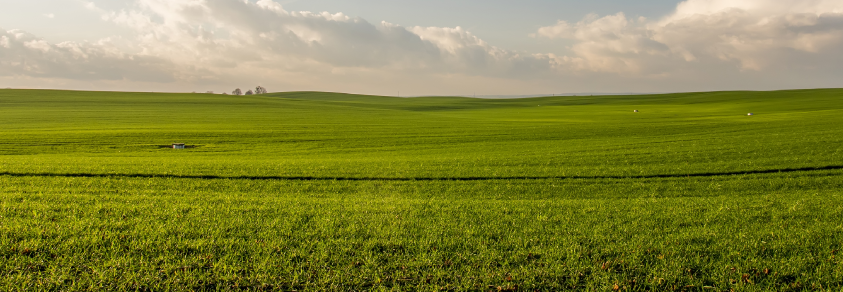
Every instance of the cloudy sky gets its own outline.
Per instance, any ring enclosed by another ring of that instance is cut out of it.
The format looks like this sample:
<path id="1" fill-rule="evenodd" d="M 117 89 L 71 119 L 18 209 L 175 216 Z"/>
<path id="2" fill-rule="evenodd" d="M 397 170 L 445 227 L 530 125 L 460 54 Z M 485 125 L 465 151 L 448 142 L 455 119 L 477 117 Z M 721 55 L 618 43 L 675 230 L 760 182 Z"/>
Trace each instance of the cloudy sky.
<path id="1" fill-rule="evenodd" d="M 589 1 L 561 0 L 157 0 L 0 0 L 0 88 L 49 88 L 134 91 L 219 92 L 262 85 L 272 91 L 314 90 L 393 95 L 504 95 L 597 92 L 659 92 L 843 87 L 843 0 L 595 0 Z"/>

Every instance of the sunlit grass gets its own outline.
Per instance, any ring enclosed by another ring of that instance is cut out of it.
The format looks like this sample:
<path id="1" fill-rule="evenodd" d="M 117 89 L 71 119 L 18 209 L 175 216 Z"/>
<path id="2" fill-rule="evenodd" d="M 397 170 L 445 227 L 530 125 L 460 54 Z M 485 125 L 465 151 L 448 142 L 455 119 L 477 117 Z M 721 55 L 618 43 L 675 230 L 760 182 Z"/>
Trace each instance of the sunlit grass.
<path id="1" fill-rule="evenodd" d="M 843 266 L 840 259 L 843 232 L 843 90 L 702 93 L 619 97 L 562 97 L 510 100 L 485 100 L 439 97 L 406 99 L 321 93 L 289 93 L 247 97 L 205 95 L 0 90 L 0 261 L 0 286 L 4 290 L 499 290 L 688 291 L 843 290 Z M 193 149 L 175 150 L 162 147 L 177 142 L 193 145 Z"/>

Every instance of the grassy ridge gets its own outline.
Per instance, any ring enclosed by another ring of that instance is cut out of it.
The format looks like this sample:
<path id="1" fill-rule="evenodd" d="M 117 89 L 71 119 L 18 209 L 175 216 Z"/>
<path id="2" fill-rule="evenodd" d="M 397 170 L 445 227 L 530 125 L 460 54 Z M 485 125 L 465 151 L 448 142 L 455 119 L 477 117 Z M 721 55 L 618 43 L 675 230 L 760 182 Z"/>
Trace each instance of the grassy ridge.
<path id="1" fill-rule="evenodd" d="M 841 161 L 839 132 L 829 126 L 840 114 L 839 90 L 760 93 L 721 93 L 631 97 L 605 97 L 547 98 L 516 100 L 476 100 L 464 98 L 431 98 L 405 99 L 310 93 L 295 93 L 239 98 L 208 95 L 186 95 L 49 92 L 30 93 L 15 91 L 4 94 L 2 123 L 6 126 L 1 152 L 21 160 L 8 160 L 22 171 L 62 172 L 61 166 L 68 165 L 67 171 L 159 173 L 165 172 L 244 175 L 421 176 L 513 176 L 526 173 L 536 176 L 675 174 L 822 166 Z M 188 153 L 176 153 L 157 146 L 183 141 L 200 147 Z M 40 164 L 44 159 L 26 160 L 31 155 L 55 155 L 59 163 Z M 72 161 L 86 159 L 89 166 L 103 166 L 107 169 L 81 168 Z M 758 112 L 759 116 L 745 117 L 749 111 Z"/>
<path id="2" fill-rule="evenodd" d="M 304 92 L 239 97 L 214 95 L 0 90 L 0 267 L 4 289 L 119 290 L 314 290 L 404 289 L 489 290 L 574 290 L 766 290 L 841 289 L 843 276 L 839 254 L 843 237 L 843 128 L 843 89 L 769 92 L 720 92 L 638 96 L 554 97 L 506 100 L 483 100 L 451 97 L 399 98 Z M 197 147 L 180 152 L 160 147 L 181 141 Z"/>

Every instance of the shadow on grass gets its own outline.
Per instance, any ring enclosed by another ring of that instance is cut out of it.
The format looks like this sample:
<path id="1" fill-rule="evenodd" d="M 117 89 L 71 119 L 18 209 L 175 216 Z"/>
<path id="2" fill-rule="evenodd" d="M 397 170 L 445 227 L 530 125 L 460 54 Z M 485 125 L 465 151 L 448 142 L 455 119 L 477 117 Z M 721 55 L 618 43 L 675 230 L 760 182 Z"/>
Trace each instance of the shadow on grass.
<path id="1" fill-rule="evenodd" d="M 395 177 L 335 177 L 327 176 L 323 177 L 315 176 L 233 176 L 199 175 L 155 174 L 122 174 L 116 173 L 112 174 L 78 173 L 24 173 L 0 172 L 0 176 L 25 177 L 70 177 L 93 178 L 166 178 L 189 179 L 224 179 L 247 180 L 278 180 L 301 181 L 484 181 L 507 180 L 545 180 L 584 179 L 637 179 L 670 178 L 708 177 L 725 176 L 804 172 L 830 170 L 843 170 L 843 165 L 833 165 L 832 166 L 793 168 L 746 171 L 697 173 L 685 174 L 665 174 L 630 176 L 513 176 L 491 177 L 409 177 L 405 178 Z"/>

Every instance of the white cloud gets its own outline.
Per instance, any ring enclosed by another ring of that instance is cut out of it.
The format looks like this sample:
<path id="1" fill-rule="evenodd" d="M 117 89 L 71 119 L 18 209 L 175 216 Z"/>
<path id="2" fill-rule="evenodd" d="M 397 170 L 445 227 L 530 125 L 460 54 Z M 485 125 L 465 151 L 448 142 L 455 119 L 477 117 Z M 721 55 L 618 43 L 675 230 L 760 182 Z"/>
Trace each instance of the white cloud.
<path id="1" fill-rule="evenodd" d="M 34 40 L 23 42 L 24 46 L 30 49 L 36 50 L 40 51 L 44 53 L 49 52 L 51 48 L 50 44 L 43 40 L 37 39 L 39 40 Z"/>
<path id="2" fill-rule="evenodd" d="M 516 68 L 519 61 L 534 62 L 536 58 L 526 57 L 488 45 L 460 28 L 416 27 L 411 29 L 384 22 L 375 24 L 339 13 L 288 12 L 281 5 L 271 0 L 261 0 L 256 3 L 228 0 L 193 1 L 189 0 L 138 0 L 142 10 L 107 14 L 107 19 L 136 29 L 141 38 L 139 44 L 146 54 L 202 66 L 218 63 L 235 64 L 246 67 L 255 66 L 281 66 L 292 58 L 311 61 L 335 67 L 387 68 L 393 70 L 420 70 L 460 71 L 473 74 L 506 75 Z M 544 63 L 549 69 L 550 65 L 545 59 Z"/>
<path id="3" fill-rule="evenodd" d="M 94 43 L 79 43 L 67 42 L 53 45 L 30 34 L 17 30 L 4 31 L 0 29 L 0 76 L 28 76 L 42 78 L 63 78 L 83 80 L 132 80 L 166 82 L 174 80 L 173 74 L 168 72 L 168 62 L 159 58 L 147 56 L 129 55 L 114 49 L 114 45 L 105 41 Z"/>
<path id="4" fill-rule="evenodd" d="M 645 19 L 631 20 L 622 13 L 603 17 L 591 16 L 573 25 L 561 20 L 557 25 L 540 28 L 535 35 L 548 38 L 568 38 L 576 41 L 572 48 L 573 56 L 560 58 L 560 62 L 576 70 L 588 70 L 602 72 L 615 72 L 659 74 L 694 63 L 717 62 L 735 62 L 743 70 L 763 70 L 771 66 L 799 62 L 804 55 L 814 54 L 832 57 L 843 49 L 843 1 L 809 0 L 688 0 L 678 5 L 676 11 L 663 19 L 651 21 Z"/>
<path id="5" fill-rule="evenodd" d="M 44 14 L 44 16 L 51 19 L 55 18 L 55 14 L 51 13 L 47 13 L 49 14 Z"/>
<path id="6" fill-rule="evenodd" d="M 79 67 L 91 66 L 91 58 L 120 58 L 124 60 L 146 59 L 159 61 L 153 64 L 136 64 L 157 71 L 165 63 L 174 81 L 181 82 L 199 82 L 203 80 L 244 79 L 270 75 L 284 75 L 292 70 L 300 70 L 304 67 L 325 69 L 334 74 L 356 70 L 378 70 L 388 72 L 420 72 L 510 77 L 527 76 L 538 69 L 546 71 L 551 69 L 551 61 L 547 56 L 524 54 L 505 50 L 489 45 L 462 28 L 418 27 L 408 28 L 384 22 L 372 23 L 340 13 L 287 11 L 279 4 L 271 0 L 262 0 L 255 2 L 235 0 L 137 0 L 134 10 L 107 11 L 90 2 L 83 2 L 87 9 L 101 14 L 104 20 L 133 29 L 137 37 L 119 46 L 112 44 L 76 44 L 52 45 L 33 36 L 23 44 L 27 54 L 55 52 L 49 58 L 54 61 L 70 57 L 61 61 L 69 68 L 78 63 Z M 89 78 L 93 75 L 73 75 L 79 70 L 66 70 L 65 79 Z M 92 52 L 111 52 L 109 56 L 93 54 Z"/>
<path id="7" fill-rule="evenodd" d="M 120 88 L 120 82 L 138 87 L 191 88 L 187 91 L 220 90 L 232 85 L 261 84 L 273 89 L 349 91 L 371 93 L 395 93 L 394 89 L 419 94 L 469 94 L 475 90 L 492 94 L 574 91 L 648 91 L 781 88 L 785 87 L 840 86 L 843 44 L 843 2 L 836 0 L 688 0 L 679 4 L 674 12 L 659 19 L 632 18 L 622 12 L 607 16 L 589 15 L 577 23 L 564 21 L 536 30 L 533 37 L 565 40 L 571 47 L 561 47 L 552 54 L 538 54 L 512 51 L 489 44 L 462 27 L 407 27 L 385 22 L 372 22 L 340 13 L 289 11 L 273 0 L 136 0 L 130 10 L 110 11 L 96 6 L 93 2 L 82 2 L 85 7 L 110 23 L 128 28 L 135 33 L 91 42 L 51 43 L 19 30 L 0 31 L 0 82 L 37 83 L 38 77 L 48 85 L 84 84 L 84 89 L 99 83 L 102 88 Z"/>

